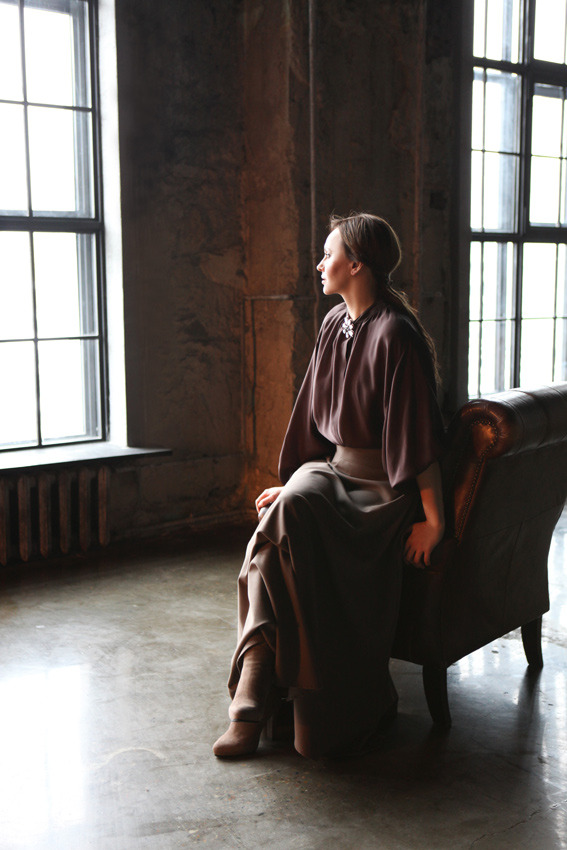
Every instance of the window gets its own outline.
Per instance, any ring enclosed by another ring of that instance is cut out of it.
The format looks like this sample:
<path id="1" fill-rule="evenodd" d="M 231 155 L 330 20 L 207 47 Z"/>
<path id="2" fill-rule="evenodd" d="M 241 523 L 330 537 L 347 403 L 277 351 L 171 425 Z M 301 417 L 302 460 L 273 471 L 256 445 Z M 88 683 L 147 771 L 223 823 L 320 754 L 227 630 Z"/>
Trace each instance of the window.
<path id="1" fill-rule="evenodd" d="M 566 40 L 567 1 L 561 0 L 474 0 L 474 73 L 472 105 L 470 302 L 469 307 L 469 397 L 519 386 L 533 386 L 567 379 L 567 111 L 565 103 L 567 88 Z"/>
<path id="2" fill-rule="evenodd" d="M 95 52 L 93 48 L 95 7 L 89 0 L 0 0 L 0 239 L 0 396 L 3 405 L 0 420 L 0 450 L 105 439 L 103 314 L 102 309 L 102 234 Z"/>

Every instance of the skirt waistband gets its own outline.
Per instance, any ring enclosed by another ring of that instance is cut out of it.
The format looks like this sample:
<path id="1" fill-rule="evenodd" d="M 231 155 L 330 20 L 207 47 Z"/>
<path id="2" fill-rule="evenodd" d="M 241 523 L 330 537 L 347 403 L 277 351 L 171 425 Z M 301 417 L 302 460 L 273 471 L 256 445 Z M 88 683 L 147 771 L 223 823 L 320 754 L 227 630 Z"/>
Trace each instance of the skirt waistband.
<path id="1" fill-rule="evenodd" d="M 339 469 L 352 476 L 361 478 L 382 481 L 387 481 L 388 479 L 382 463 L 382 449 L 366 449 L 352 448 L 344 446 L 336 446 L 335 453 L 330 462 Z"/>

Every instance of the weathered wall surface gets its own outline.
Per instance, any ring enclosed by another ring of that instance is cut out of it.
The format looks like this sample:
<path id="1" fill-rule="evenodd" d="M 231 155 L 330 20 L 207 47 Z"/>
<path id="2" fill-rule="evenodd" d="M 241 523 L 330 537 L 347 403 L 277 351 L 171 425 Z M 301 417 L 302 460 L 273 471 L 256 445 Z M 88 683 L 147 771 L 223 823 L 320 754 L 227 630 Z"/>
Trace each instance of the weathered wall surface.
<path id="1" fill-rule="evenodd" d="M 121 0 L 117 3 L 117 34 L 124 260 L 127 406 L 129 441 L 132 445 L 171 447 L 172 457 L 113 474 L 112 515 L 115 532 L 182 521 L 191 516 L 231 511 L 239 507 L 243 476 L 241 427 L 242 297 L 244 286 L 244 249 L 241 208 L 241 178 L 243 163 L 242 106 L 242 66 L 237 34 L 239 9 L 237 2 Z"/>
<path id="2" fill-rule="evenodd" d="M 297 0 L 166 0 L 117 0 L 117 22 L 129 436 L 133 445 L 168 446 L 173 456 L 113 473 L 112 513 L 115 536 L 207 516 L 223 518 L 249 507 L 258 489 L 275 482 L 279 448 L 296 391 L 306 366 L 318 320 L 331 303 L 322 300 L 313 272 L 312 247 L 320 257 L 329 213 L 365 209 L 385 215 L 400 232 L 406 255 L 396 280 L 421 308 L 425 322 L 437 340 L 446 375 L 449 367 L 451 291 L 454 284 L 451 238 L 456 191 L 453 127 L 456 82 L 452 41 L 451 4 L 446 0 L 326 0 L 313 5 Z"/>

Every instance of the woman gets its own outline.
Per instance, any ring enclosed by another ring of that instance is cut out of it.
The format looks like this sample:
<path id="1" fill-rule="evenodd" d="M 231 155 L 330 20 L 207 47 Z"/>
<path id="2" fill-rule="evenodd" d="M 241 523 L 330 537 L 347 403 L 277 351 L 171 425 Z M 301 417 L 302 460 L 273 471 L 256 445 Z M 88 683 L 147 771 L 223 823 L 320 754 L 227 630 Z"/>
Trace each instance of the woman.
<path id="1" fill-rule="evenodd" d="M 239 637 L 229 680 L 231 725 L 212 749 L 219 758 L 254 753 L 270 707 L 274 686 L 286 688 L 294 702 L 295 748 L 308 757 L 351 754 L 369 749 L 376 734 L 396 712 L 397 696 L 387 668 L 398 612 L 403 557 L 418 566 L 429 564 L 432 551 L 444 534 L 444 519 L 438 458 L 442 450 L 443 428 L 436 397 L 436 372 L 434 346 L 404 296 L 393 289 L 389 277 L 402 260 L 398 236 L 384 220 L 369 214 L 333 218 L 320 265 L 324 294 L 339 294 L 344 301 L 326 315 L 288 426 L 281 453 L 279 473 L 284 486 L 268 488 L 255 501 L 259 515 L 268 508 L 249 544 L 239 581 Z"/>

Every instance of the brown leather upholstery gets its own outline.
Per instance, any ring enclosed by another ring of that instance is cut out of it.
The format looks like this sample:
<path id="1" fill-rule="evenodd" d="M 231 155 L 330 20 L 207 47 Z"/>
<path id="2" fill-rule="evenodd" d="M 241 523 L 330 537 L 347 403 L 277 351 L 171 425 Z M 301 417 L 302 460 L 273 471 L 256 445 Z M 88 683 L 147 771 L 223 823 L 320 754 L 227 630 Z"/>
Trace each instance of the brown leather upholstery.
<path id="1" fill-rule="evenodd" d="M 449 447 L 443 466 L 448 533 L 427 570 L 405 566 L 401 609 L 392 656 L 423 665 L 426 694 L 433 719 L 448 726 L 450 717 L 446 695 L 446 669 L 451 663 L 520 626 L 529 661 L 536 667 L 542 658 L 538 646 L 541 615 L 549 609 L 547 561 L 551 537 L 567 498 L 567 383 L 560 383 L 528 391 L 517 389 L 467 403 L 458 413 L 449 428 Z"/>

